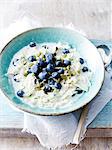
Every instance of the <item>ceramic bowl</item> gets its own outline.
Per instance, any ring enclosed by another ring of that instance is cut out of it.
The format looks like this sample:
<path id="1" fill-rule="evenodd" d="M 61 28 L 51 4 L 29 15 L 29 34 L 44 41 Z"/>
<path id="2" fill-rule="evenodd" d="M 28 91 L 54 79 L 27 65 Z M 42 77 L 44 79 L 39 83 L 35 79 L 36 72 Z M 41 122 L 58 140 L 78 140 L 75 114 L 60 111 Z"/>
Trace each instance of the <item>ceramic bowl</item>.
<path id="1" fill-rule="evenodd" d="M 0 87 L 4 94 L 8 97 L 8 102 L 9 100 L 10 104 L 23 111 L 26 112 L 37 115 L 59 115 L 71 112 L 78 109 L 82 107 L 88 103 L 96 96 L 102 85 L 104 78 L 104 66 L 101 58 L 100 55 L 94 45 L 86 38 L 77 32 L 72 30 L 61 28 L 57 28 L 49 27 L 47 28 L 39 28 L 27 31 L 19 35 L 14 38 L 5 46 L 0 55 Z M 63 43 L 67 42 L 71 45 L 77 48 L 83 58 L 86 59 L 89 66 L 93 72 L 92 82 L 92 86 L 90 88 L 88 92 L 87 92 L 77 100 L 75 102 L 75 97 L 71 97 L 71 103 L 70 103 L 64 107 L 61 107 L 57 109 L 51 108 L 47 108 L 33 107 L 27 104 L 22 101 L 15 95 L 14 90 L 9 81 L 7 76 L 6 75 L 9 65 L 14 54 L 20 50 L 22 48 L 30 43 L 32 41 L 34 41 L 38 43 L 49 42 L 61 42 Z"/>

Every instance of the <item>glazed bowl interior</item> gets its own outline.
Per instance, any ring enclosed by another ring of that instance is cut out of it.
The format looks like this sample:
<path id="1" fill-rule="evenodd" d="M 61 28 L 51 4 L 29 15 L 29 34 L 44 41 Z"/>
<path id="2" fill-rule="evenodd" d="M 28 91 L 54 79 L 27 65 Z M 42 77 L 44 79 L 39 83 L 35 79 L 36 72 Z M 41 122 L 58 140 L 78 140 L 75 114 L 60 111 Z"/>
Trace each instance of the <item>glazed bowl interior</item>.
<path id="1" fill-rule="evenodd" d="M 97 94 L 101 87 L 104 79 L 104 66 L 101 58 L 100 55 L 94 45 L 87 39 L 81 35 L 79 33 L 72 30 L 61 28 L 54 28 L 48 27 L 50 28 L 39 28 L 31 30 L 30 30 L 19 35 L 10 41 L 4 48 L 1 53 L 0 58 L 0 85 L 1 89 L 6 96 L 8 97 L 8 101 L 9 101 L 11 105 L 13 105 L 23 111 L 26 112 L 33 114 L 40 115 L 58 115 L 68 113 L 73 111 L 81 107 L 82 107 L 92 100 Z M 32 41 L 34 41 L 38 43 L 51 42 L 58 42 L 67 43 L 71 45 L 77 49 L 80 53 L 83 58 L 86 59 L 88 65 L 91 70 L 92 70 L 93 74 L 92 81 L 92 85 L 89 90 L 88 92 L 87 92 L 81 97 L 77 100 L 75 100 L 75 97 L 71 97 L 70 103 L 69 103 L 63 107 L 57 108 L 59 109 L 49 108 L 41 108 L 37 106 L 33 107 L 27 104 L 22 101 L 15 95 L 14 90 L 8 79 L 6 75 L 8 68 L 12 58 L 16 52 L 17 52 L 22 48 L 30 43 Z"/>

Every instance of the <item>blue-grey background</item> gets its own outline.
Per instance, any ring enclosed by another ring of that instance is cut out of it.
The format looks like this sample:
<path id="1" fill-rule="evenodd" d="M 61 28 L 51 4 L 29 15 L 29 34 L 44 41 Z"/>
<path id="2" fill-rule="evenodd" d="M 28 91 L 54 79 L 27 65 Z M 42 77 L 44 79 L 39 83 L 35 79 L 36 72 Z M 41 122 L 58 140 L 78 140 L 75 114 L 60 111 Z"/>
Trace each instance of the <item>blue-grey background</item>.
<path id="1" fill-rule="evenodd" d="M 79 29 L 81 29 L 86 32 L 89 38 L 106 39 L 112 39 L 111 34 L 111 0 L 0 0 L 0 29 L 1 29 L 8 26 L 14 21 L 20 18 L 21 18 L 21 16 L 25 15 L 32 18 L 38 22 L 39 21 L 40 22 L 41 21 L 43 25 L 46 25 L 51 26 L 55 24 L 59 24 L 62 23 L 67 24 L 71 22 Z"/>

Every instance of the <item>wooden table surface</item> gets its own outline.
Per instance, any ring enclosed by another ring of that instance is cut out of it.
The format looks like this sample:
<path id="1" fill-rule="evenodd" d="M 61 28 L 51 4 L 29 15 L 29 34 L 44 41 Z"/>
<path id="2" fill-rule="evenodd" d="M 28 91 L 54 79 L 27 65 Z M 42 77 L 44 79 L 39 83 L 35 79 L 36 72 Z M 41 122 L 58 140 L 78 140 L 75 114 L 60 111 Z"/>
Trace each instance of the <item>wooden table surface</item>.
<path id="1" fill-rule="evenodd" d="M 112 40 L 111 29 L 111 0 L 46 0 L 34 0 L 30 1 L 26 0 L 18 0 L 20 1 L 15 0 L 9 1 L 11 0 L 0 0 L 0 30 L 5 27 L 7 27 L 13 22 L 18 19 L 20 19 L 24 16 L 31 18 L 40 22 L 44 25 L 48 26 L 52 26 L 55 24 L 61 24 L 61 23 L 65 24 L 73 23 L 77 29 L 81 29 L 87 34 L 89 38 L 94 39 Z M 22 129 L 23 125 L 23 114 L 15 111 L 7 105 L 3 98 L 2 98 L 0 94 L 0 150 L 21 150 L 19 149 L 26 150 L 44 150 L 37 141 L 37 139 L 32 136 L 28 136 L 25 134 L 21 134 L 20 130 Z M 91 124 L 87 133 L 87 137 L 80 145 L 78 149 L 79 150 L 112 150 L 112 131 L 110 130 L 112 127 L 112 102 L 111 100 L 95 119 Z M 63 148 L 63 150 L 67 149 L 69 150 L 72 148 L 71 147 Z M 101 138 L 105 136 L 107 138 Z"/>

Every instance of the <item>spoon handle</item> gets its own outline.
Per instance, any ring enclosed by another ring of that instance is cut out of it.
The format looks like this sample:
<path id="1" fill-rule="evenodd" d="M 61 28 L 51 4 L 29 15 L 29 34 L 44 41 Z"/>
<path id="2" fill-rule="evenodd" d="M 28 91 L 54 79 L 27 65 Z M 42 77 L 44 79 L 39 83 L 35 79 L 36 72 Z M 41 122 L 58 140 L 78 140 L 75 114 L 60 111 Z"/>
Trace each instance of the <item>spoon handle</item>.
<path id="1" fill-rule="evenodd" d="M 88 112 L 89 109 L 87 108 L 90 106 L 86 105 L 83 109 L 82 114 L 81 112 L 81 116 L 77 127 L 73 140 L 73 143 L 78 144 L 79 144 L 79 143 L 81 139 L 81 135 L 82 135 L 84 129 L 84 125 Z"/>

